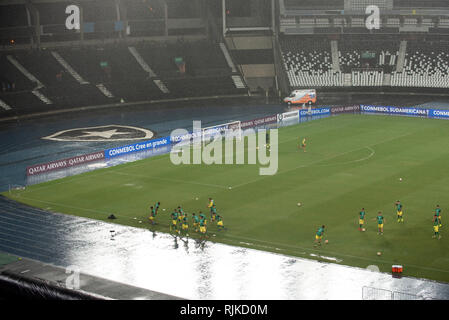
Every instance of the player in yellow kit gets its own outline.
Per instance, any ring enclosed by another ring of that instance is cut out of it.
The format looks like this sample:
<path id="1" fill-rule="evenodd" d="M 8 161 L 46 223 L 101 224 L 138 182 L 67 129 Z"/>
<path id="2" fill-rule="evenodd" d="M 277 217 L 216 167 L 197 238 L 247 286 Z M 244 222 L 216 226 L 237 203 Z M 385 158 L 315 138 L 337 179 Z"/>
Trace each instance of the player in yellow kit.
<path id="1" fill-rule="evenodd" d="M 217 214 L 216 217 L 217 222 L 217 226 L 219 231 L 225 228 L 224 225 L 223 220 L 221 216 Z"/>
<path id="2" fill-rule="evenodd" d="M 434 218 L 433 223 L 434 223 L 433 227 L 434 231 L 434 235 L 433 238 L 441 239 L 441 235 L 439 233 L 439 221 L 437 216 L 434 216 Z"/>
<path id="3" fill-rule="evenodd" d="M 300 149 L 302 148 L 305 153 L 306 151 L 306 138 L 303 138 L 299 145 L 299 149 Z"/>
<path id="4" fill-rule="evenodd" d="M 207 208 L 211 209 L 214 205 L 214 200 L 211 198 L 209 198 L 209 202 L 207 206 Z"/>
<path id="5" fill-rule="evenodd" d="M 183 232 L 185 231 L 187 233 L 189 227 L 188 222 L 187 213 L 185 213 L 182 219 L 182 223 L 181 227 Z"/>
<path id="6" fill-rule="evenodd" d="M 149 218 L 151 224 L 154 225 L 155 223 L 155 219 L 157 212 L 156 207 L 155 209 L 152 205 L 150 208 L 150 210 L 151 210 Z"/>
<path id="7" fill-rule="evenodd" d="M 397 214 L 397 221 L 400 222 L 404 222 L 402 205 L 400 201 L 399 200 L 395 203 Z"/>
<path id="8" fill-rule="evenodd" d="M 366 212 L 365 214 L 365 210 L 363 207 L 359 214 L 359 231 L 365 231 L 364 226 L 365 218 Z"/>

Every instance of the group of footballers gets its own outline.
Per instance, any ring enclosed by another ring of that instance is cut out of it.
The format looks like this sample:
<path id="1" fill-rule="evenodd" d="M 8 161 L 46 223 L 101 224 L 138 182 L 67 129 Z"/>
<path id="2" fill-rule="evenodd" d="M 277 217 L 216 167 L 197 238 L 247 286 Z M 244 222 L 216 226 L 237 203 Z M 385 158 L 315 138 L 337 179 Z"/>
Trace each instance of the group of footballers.
<path id="1" fill-rule="evenodd" d="M 189 223 L 188 214 L 183 210 L 181 206 L 177 206 L 170 215 L 171 220 L 170 227 L 170 231 L 173 231 L 179 234 L 183 233 L 188 236 L 189 227 Z M 207 219 L 205 215 L 200 210 L 198 214 L 192 212 L 191 223 L 192 221 L 193 230 L 200 233 L 202 237 L 207 237 Z M 209 198 L 207 207 L 210 211 L 210 223 L 216 222 L 218 231 L 225 229 L 222 216 L 218 214 L 213 198 Z M 156 224 L 155 220 L 159 210 L 160 206 L 160 202 L 157 202 L 155 205 L 150 207 L 150 214 L 149 219 L 151 224 L 154 225 Z"/>
<path id="2" fill-rule="evenodd" d="M 441 209 L 438 204 L 434 210 L 434 214 L 432 220 L 434 233 L 433 238 L 441 239 L 441 236 L 438 229 L 442 227 L 441 218 Z M 403 223 L 404 221 L 403 206 L 399 200 L 395 202 L 397 218 L 397 223 Z M 383 234 L 383 230 L 385 218 L 383 216 L 381 211 L 379 211 L 377 217 L 373 220 L 377 220 L 378 228 L 378 234 L 381 235 Z M 365 210 L 363 207 L 359 214 L 359 231 L 365 231 L 364 225 L 365 221 Z"/>
<path id="3" fill-rule="evenodd" d="M 434 210 L 433 220 L 432 218 L 434 234 L 432 238 L 441 239 L 441 234 L 440 236 L 439 230 L 442 226 L 441 217 L 441 209 L 438 204 Z M 378 234 L 383 236 L 384 223 L 386 220 L 383 215 L 381 211 L 379 211 L 377 217 L 372 220 L 377 221 L 378 229 Z M 398 223 L 404 223 L 403 206 L 399 200 L 394 203 L 396 209 L 397 219 Z M 359 231 L 365 231 L 364 224 L 365 226 L 365 219 L 366 213 L 363 207 L 359 213 Z M 315 244 L 321 245 L 321 241 L 323 237 L 324 233 L 325 226 L 323 224 L 316 232 L 315 240 Z"/>

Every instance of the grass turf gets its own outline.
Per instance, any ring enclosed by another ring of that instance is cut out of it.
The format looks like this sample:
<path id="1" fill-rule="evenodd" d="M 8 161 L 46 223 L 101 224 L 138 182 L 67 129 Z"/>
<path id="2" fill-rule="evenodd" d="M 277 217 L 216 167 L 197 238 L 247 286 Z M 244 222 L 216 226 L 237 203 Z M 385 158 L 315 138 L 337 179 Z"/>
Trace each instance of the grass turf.
<path id="1" fill-rule="evenodd" d="M 391 272 L 391 264 L 402 264 L 407 275 L 449 282 L 449 248 L 444 213 L 449 211 L 449 138 L 449 121 L 417 118 L 370 115 L 341 115 L 279 129 L 279 170 L 275 176 L 258 176 L 259 165 L 172 165 L 168 154 L 28 187 L 5 195 L 23 203 L 53 211 L 103 220 L 112 212 L 117 216 L 116 223 L 168 232 L 169 214 L 180 204 L 187 213 L 202 211 L 209 214 L 206 208 L 208 196 L 214 199 L 219 213 L 223 216 L 227 230 L 218 232 L 215 225 L 209 225 L 209 240 L 326 261 L 336 261 L 341 264 L 362 267 L 377 265 L 381 271 Z M 442 207 L 442 240 L 433 239 L 433 214 L 436 203 Z M 313 246 L 316 229 L 322 224 L 326 225 L 325 239 L 330 243 L 317 248 Z M 150 226 L 148 221 L 149 207 L 158 201 L 166 211 L 160 210 L 156 219 L 158 226 Z M 375 217 L 379 209 L 385 214 L 384 235 L 378 235 Z M 358 213 L 363 206 L 366 210 L 366 232 L 358 232 Z M 394 203 L 397 199 L 402 201 L 405 223 L 397 223 Z M 299 137 L 308 137 L 308 145 L 306 154 L 297 150 Z M 191 237 L 198 236 L 190 229 Z"/>
<path id="2" fill-rule="evenodd" d="M 11 255 L 7 253 L 0 252 L 0 267 L 4 267 L 2 266 L 9 264 L 18 260 L 19 258 L 15 256 Z"/>

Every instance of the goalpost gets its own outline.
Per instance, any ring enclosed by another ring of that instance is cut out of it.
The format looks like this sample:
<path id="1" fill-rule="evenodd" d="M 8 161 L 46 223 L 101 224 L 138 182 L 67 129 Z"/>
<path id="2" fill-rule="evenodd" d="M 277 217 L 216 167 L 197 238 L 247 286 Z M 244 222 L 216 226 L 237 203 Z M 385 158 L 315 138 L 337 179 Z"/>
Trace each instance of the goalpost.
<path id="1" fill-rule="evenodd" d="M 241 121 L 234 121 L 230 122 L 213 126 L 202 128 L 201 136 L 201 140 L 203 145 L 207 142 L 211 141 L 213 137 L 219 135 L 223 137 L 227 137 L 228 136 L 232 137 L 236 137 L 237 140 L 241 140 L 242 136 L 241 127 Z"/>
<path id="2" fill-rule="evenodd" d="M 13 191 L 15 191 L 25 190 L 26 187 L 22 185 L 13 184 L 9 184 L 8 187 L 8 191 L 10 195 Z"/>
<path id="3" fill-rule="evenodd" d="M 201 128 L 201 132 L 200 143 L 196 144 L 195 142 L 195 138 L 192 136 L 184 141 L 178 143 L 179 146 L 184 146 L 189 145 L 195 149 L 204 147 L 207 143 L 212 141 L 215 136 L 219 135 L 223 138 L 227 136 L 234 137 L 239 141 L 242 141 L 241 121 L 232 121 L 227 123 Z M 178 148 L 172 152 L 182 153 L 182 148 Z"/>

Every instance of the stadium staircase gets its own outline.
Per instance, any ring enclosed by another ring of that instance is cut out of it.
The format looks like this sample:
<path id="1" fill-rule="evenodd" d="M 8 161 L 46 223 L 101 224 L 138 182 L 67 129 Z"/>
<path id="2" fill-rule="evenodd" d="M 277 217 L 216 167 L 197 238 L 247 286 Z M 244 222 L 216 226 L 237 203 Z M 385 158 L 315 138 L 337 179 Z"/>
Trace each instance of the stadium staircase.
<path id="1" fill-rule="evenodd" d="M 401 41 L 399 51 L 398 59 L 396 67 L 396 72 L 400 72 L 403 70 L 405 61 L 405 57 L 407 48 L 407 41 Z"/>
<path id="2" fill-rule="evenodd" d="M 235 36 L 229 35 L 225 37 L 225 43 L 222 47 L 226 46 L 230 50 L 229 55 L 237 66 L 237 68 L 243 76 L 243 79 L 251 92 L 258 92 L 262 89 L 265 91 L 271 90 L 276 87 L 275 75 L 276 77 L 273 53 L 272 36 L 254 36 L 250 35 L 240 36 Z"/>
<path id="3" fill-rule="evenodd" d="M 43 83 L 39 80 L 32 74 L 23 66 L 12 56 L 8 54 L 7 58 L 11 64 L 15 66 L 25 77 L 35 85 L 35 88 L 30 92 L 46 105 L 52 104 L 52 101 L 42 93 L 38 90 L 44 87 Z"/>
<path id="4" fill-rule="evenodd" d="M 344 85 L 345 87 L 349 87 L 352 86 L 352 74 L 348 73 L 344 74 Z"/>
<path id="5" fill-rule="evenodd" d="M 391 85 L 391 74 L 384 74 L 383 77 L 382 85 L 386 87 L 392 86 Z"/>
<path id="6" fill-rule="evenodd" d="M 75 79 L 80 85 L 89 84 L 89 82 L 83 79 L 72 67 L 58 52 L 54 51 L 51 52 L 52 55 L 61 66 Z"/>
<path id="7" fill-rule="evenodd" d="M 139 53 L 135 47 L 128 47 L 129 51 L 133 56 L 145 72 L 147 72 L 149 77 L 152 78 L 158 78 L 154 71 L 151 68 L 142 57 Z M 158 79 L 153 79 L 153 83 L 164 93 L 169 93 L 169 91 L 165 84 L 164 84 L 162 80 Z"/>
<path id="8" fill-rule="evenodd" d="M 12 109 L 7 103 L 0 99 L 0 107 L 7 111 Z"/>
<path id="9" fill-rule="evenodd" d="M 331 43 L 332 64 L 332 68 L 334 72 L 340 72 L 339 54 L 338 49 L 338 43 L 336 40 L 332 40 Z"/>
<path id="10" fill-rule="evenodd" d="M 247 87 L 246 86 L 242 78 L 238 72 L 226 46 L 225 43 L 221 42 L 219 44 L 221 51 L 222 51 L 228 65 L 230 67 L 233 74 L 231 77 L 234 84 L 236 88 L 240 89 L 244 89 Z"/>

